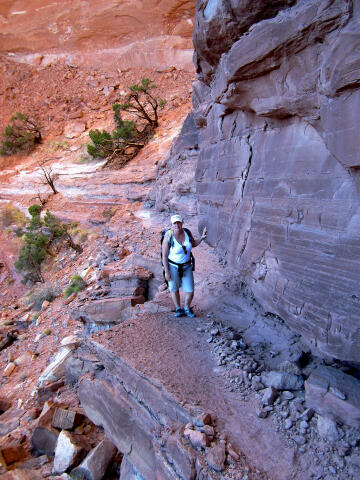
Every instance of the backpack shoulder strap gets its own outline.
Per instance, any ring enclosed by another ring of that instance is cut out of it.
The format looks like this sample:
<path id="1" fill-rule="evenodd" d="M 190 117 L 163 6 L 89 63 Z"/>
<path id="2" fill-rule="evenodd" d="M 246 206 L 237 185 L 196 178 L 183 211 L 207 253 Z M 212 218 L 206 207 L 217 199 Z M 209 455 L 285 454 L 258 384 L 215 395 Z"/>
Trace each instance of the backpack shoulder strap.
<path id="1" fill-rule="evenodd" d="M 193 236 L 190 230 L 186 228 L 184 228 L 184 230 L 187 234 L 189 236 L 190 240 L 193 240 Z"/>
<path id="2" fill-rule="evenodd" d="M 164 238 L 166 238 L 168 242 L 170 248 L 171 247 L 172 247 L 174 243 L 173 238 L 173 233 L 171 229 L 164 231 Z"/>

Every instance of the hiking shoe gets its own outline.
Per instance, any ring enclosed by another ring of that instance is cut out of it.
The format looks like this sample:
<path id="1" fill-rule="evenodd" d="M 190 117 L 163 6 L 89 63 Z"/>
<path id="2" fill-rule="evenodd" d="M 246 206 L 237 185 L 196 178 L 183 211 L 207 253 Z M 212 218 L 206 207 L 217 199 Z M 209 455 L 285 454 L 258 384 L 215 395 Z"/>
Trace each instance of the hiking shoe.
<path id="1" fill-rule="evenodd" d="M 181 317 L 184 313 L 182 308 L 178 307 L 177 307 L 175 312 L 174 315 L 176 317 Z"/>
<path id="2" fill-rule="evenodd" d="M 191 308 L 184 308 L 184 315 L 188 317 L 191 317 L 192 318 L 196 316 L 193 312 Z"/>

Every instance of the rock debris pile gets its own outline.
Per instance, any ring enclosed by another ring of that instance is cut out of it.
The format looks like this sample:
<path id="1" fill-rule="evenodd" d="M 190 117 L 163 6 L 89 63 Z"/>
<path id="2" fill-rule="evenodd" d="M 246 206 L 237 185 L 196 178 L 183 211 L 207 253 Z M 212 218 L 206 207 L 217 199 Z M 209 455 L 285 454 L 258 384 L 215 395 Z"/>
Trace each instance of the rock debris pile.
<path id="1" fill-rule="evenodd" d="M 212 348 L 213 354 L 223 374 L 228 379 L 228 389 L 233 392 L 241 392 L 246 402 L 257 402 L 256 414 L 260 418 L 269 420 L 274 424 L 274 428 L 285 437 L 288 445 L 298 445 L 300 454 L 310 452 L 317 465 L 311 478 L 317 479 L 326 478 L 334 478 L 341 479 L 356 478 L 359 473 L 360 446 L 359 423 L 354 417 L 353 411 L 360 412 L 360 382 L 354 377 L 343 372 L 346 367 L 339 364 L 327 367 L 321 359 L 307 358 L 306 366 L 300 367 L 301 363 L 285 360 L 280 363 L 278 370 L 269 370 L 269 365 L 279 352 L 266 351 L 265 344 L 246 345 L 241 334 L 213 319 L 204 326 L 197 329 L 209 335 L 207 341 Z"/>

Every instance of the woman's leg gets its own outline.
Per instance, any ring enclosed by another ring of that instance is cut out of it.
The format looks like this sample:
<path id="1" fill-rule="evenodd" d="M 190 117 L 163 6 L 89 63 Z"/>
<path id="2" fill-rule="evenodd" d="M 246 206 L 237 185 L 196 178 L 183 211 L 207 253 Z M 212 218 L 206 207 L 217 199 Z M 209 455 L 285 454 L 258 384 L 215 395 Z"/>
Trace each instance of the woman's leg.
<path id="1" fill-rule="evenodd" d="M 191 303 L 193 299 L 194 293 L 194 281 L 192 267 L 190 266 L 184 270 L 182 281 L 182 289 L 184 293 L 184 311 L 185 315 L 193 317 L 194 316 L 195 316 L 191 311 L 190 309 Z"/>
<path id="2" fill-rule="evenodd" d="M 177 292 L 170 292 L 175 308 L 180 308 L 180 296 L 179 291 L 175 291 Z"/>
<path id="3" fill-rule="evenodd" d="M 174 314 L 179 317 L 182 313 L 182 309 L 180 312 L 180 295 L 179 291 L 180 281 L 178 269 L 172 265 L 169 265 L 169 267 L 171 279 L 168 284 L 168 285 L 172 300 L 176 309 L 176 312 L 180 315 Z"/>
<path id="4" fill-rule="evenodd" d="M 192 300 L 193 300 L 194 292 L 187 292 L 185 293 L 184 306 L 186 308 L 190 308 Z"/>

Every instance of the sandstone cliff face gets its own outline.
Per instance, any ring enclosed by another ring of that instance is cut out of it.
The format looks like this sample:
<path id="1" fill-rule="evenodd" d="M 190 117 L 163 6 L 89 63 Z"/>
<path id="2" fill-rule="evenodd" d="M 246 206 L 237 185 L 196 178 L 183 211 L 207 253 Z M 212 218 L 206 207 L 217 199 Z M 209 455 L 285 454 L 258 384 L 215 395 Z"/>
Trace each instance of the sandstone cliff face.
<path id="1" fill-rule="evenodd" d="M 279 315 L 323 355 L 351 361 L 360 361 L 360 297 L 359 293 L 360 239 L 359 177 L 360 157 L 357 142 L 360 132 L 357 116 L 360 100 L 360 27 L 358 2 L 338 0 L 288 1 L 268 2 L 264 0 L 248 1 L 209 0 L 197 2 L 194 38 L 198 78 L 195 83 L 193 96 L 195 122 L 197 126 L 199 155 L 196 170 L 196 194 L 200 224 L 208 225 L 209 241 L 228 264 L 238 270 L 264 308 Z"/>
<path id="2" fill-rule="evenodd" d="M 18 58 L 44 64 L 55 62 L 61 57 L 69 63 L 83 63 L 93 66 L 134 67 L 139 66 L 153 68 L 173 65 L 192 70 L 192 40 L 194 5 L 194 0 L 136 1 L 114 1 L 102 0 L 94 2 L 77 0 L 73 1 L 54 2 L 49 0 L 11 1 L 5 0 L 0 4 L 0 52 L 9 52 Z"/>

